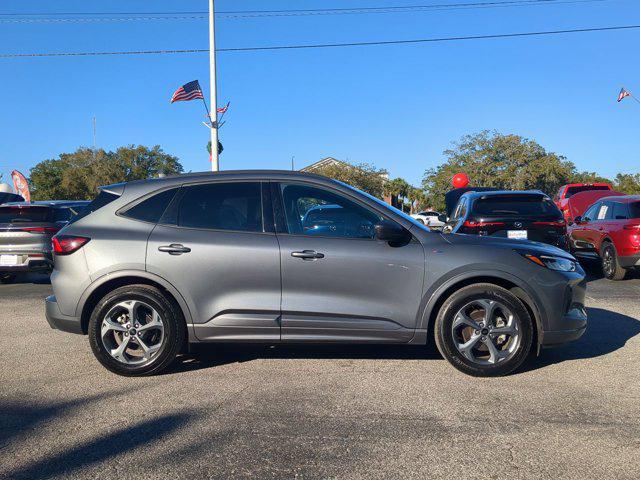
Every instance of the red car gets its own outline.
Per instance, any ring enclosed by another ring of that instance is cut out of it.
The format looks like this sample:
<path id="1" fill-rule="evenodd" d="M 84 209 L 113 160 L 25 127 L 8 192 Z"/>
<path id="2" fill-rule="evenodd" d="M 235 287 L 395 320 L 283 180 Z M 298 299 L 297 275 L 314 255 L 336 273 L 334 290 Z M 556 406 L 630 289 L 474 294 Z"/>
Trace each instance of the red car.
<path id="1" fill-rule="evenodd" d="M 570 220 L 570 207 L 568 201 L 575 194 L 587 191 L 592 191 L 613 190 L 612 185 L 608 183 L 574 183 L 562 186 L 554 198 L 554 201 L 557 206 L 562 212 L 566 220 Z"/>
<path id="2" fill-rule="evenodd" d="M 602 198 L 587 209 L 583 216 L 576 217 L 573 224 L 569 228 L 569 243 L 571 252 L 579 256 L 591 256 L 596 255 L 601 258 L 604 276 L 609 279 L 616 280 L 623 280 L 628 269 L 640 266 L 640 195 L 633 196 L 618 196 Z"/>

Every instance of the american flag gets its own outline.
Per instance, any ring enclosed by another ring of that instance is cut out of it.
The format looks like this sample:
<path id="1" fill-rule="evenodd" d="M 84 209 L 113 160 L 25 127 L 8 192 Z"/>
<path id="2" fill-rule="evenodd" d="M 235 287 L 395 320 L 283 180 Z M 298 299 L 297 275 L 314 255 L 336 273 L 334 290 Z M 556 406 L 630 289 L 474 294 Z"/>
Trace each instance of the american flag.
<path id="1" fill-rule="evenodd" d="M 230 103 L 226 103 L 228 104 L 223 107 L 218 107 L 217 109 L 217 113 L 221 114 L 225 114 L 227 111 L 229 107 Z"/>
<path id="2" fill-rule="evenodd" d="M 620 92 L 618 96 L 617 102 L 621 102 L 625 97 L 631 96 L 631 93 L 629 92 L 623 87 Z"/>
<path id="3" fill-rule="evenodd" d="M 171 103 L 179 101 L 188 101 L 198 99 L 204 99 L 201 88 L 197 79 L 182 86 L 175 91 L 171 99 Z"/>

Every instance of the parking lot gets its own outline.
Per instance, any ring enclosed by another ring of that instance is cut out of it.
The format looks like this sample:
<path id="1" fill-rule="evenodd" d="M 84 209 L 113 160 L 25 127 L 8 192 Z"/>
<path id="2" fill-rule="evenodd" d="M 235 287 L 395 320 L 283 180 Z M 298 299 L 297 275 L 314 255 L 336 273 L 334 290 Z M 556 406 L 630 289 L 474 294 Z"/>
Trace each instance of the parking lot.
<path id="1" fill-rule="evenodd" d="M 15 284 L 0 286 L 1 329 L 0 344 L 0 477 L 35 479 L 57 477 L 90 478 L 266 478 L 637 478 L 640 474 L 640 303 L 640 277 L 614 283 L 602 279 L 591 265 L 588 295 L 589 328 L 582 340 L 560 349 L 546 350 L 514 375 L 493 379 L 471 378 L 456 371 L 431 349 L 375 346 L 315 347 L 212 346 L 209 351 L 183 357 L 166 375 L 139 379 L 118 377 L 103 369 L 92 355 L 86 338 L 50 330 L 44 317 L 42 300 L 52 290 L 45 277 L 30 276 Z"/>

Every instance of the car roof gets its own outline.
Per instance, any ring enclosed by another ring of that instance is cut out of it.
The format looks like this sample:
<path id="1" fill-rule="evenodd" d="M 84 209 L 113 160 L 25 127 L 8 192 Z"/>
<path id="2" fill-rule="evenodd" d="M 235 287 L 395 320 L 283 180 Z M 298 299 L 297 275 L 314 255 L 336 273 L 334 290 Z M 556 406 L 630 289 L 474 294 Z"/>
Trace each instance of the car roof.
<path id="1" fill-rule="evenodd" d="M 609 189 L 613 189 L 611 184 L 607 182 L 593 182 L 589 183 L 575 183 L 565 184 L 563 188 L 575 187 L 590 186 L 607 186 L 611 188 Z"/>
<path id="2" fill-rule="evenodd" d="M 464 197 L 474 199 L 488 197 L 510 195 L 540 195 L 545 197 L 549 196 L 543 192 L 539 190 L 498 190 L 496 191 L 470 191 L 463 194 L 461 198 Z"/>
<path id="3" fill-rule="evenodd" d="M 610 201 L 618 203 L 629 203 L 637 201 L 640 201 L 640 195 L 626 195 L 622 196 L 612 196 L 600 198 L 596 201 Z"/>
<path id="4" fill-rule="evenodd" d="M 76 206 L 86 205 L 91 202 L 84 200 L 75 201 L 67 200 L 50 200 L 50 201 L 18 202 L 8 202 L 1 205 L 4 206 L 20 206 L 53 207 Z"/>

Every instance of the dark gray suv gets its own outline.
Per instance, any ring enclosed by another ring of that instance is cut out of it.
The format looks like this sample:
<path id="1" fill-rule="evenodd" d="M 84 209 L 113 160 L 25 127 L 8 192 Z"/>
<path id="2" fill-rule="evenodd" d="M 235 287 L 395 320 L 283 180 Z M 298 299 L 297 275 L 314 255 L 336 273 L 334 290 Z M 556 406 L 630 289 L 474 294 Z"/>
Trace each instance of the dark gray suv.
<path id="1" fill-rule="evenodd" d="M 46 316 L 52 328 L 87 335 L 96 358 L 108 369 L 122 375 L 145 375 L 163 371 L 188 344 L 205 342 L 320 343 L 340 342 L 418 345 L 435 342 L 442 355 L 458 369 L 474 376 L 504 375 L 520 366 L 530 352 L 579 338 L 586 328 L 584 273 L 572 256 L 557 248 L 533 242 L 463 235 L 441 235 L 366 193 L 324 177 L 294 172 L 262 171 L 202 173 L 106 186 L 81 215 L 54 237 L 53 296 L 46 298 Z"/>

